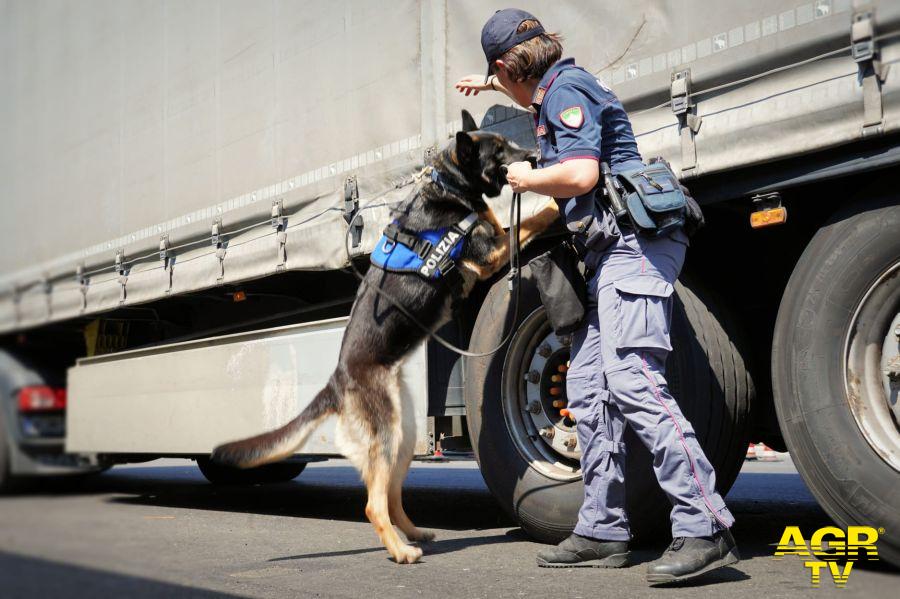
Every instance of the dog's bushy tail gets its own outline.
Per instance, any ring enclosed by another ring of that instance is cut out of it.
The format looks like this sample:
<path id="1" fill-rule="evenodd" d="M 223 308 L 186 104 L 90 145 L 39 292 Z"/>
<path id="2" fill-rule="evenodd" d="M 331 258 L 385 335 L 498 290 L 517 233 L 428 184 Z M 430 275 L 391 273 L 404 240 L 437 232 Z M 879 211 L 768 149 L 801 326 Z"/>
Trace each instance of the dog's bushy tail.
<path id="1" fill-rule="evenodd" d="M 309 435 L 326 417 L 337 413 L 339 409 L 339 392 L 332 379 L 316 396 L 313 400 L 297 417 L 278 429 L 249 438 L 224 444 L 215 448 L 211 456 L 213 461 L 223 465 L 241 468 L 250 468 L 287 458 L 305 443 Z"/>

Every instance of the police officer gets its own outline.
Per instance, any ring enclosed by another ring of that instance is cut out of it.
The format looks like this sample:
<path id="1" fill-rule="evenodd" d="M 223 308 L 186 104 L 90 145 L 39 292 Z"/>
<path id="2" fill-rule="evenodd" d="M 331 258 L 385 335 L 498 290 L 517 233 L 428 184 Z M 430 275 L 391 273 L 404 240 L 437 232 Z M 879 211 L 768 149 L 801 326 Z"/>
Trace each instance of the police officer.
<path id="1" fill-rule="evenodd" d="M 576 237 L 582 244 L 588 269 L 594 273 L 589 282 L 589 303 L 585 325 L 573 336 L 571 360 L 567 378 L 568 408 L 576 420 L 584 482 L 584 500 L 573 535 L 558 545 L 537 554 L 540 567 L 600 566 L 617 568 L 627 563 L 630 532 L 625 506 L 623 429 L 627 423 L 652 453 L 656 478 L 673 505 L 671 516 L 673 541 L 661 558 L 648 566 L 647 578 L 652 584 L 682 580 L 738 561 L 737 549 L 729 530 L 734 520 L 715 486 L 715 472 L 668 389 L 663 373 L 670 342 L 673 284 L 681 269 L 689 240 L 681 229 L 655 240 L 638 235 L 593 201 L 599 178 L 598 161 L 609 163 L 613 173 L 642 165 L 630 121 L 615 94 L 593 75 L 563 56 L 559 35 L 545 31 L 534 15 L 514 8 L 495 13 L 483 28 L 481 41 L 488 63 L 488 77 L 474 75 L 463 78 L 454 86 L 465 95 L 494 90 L 505 94 L 518 104 L 533 110 L 540 154 L 539 169 L 533 170 L 528 162 L 510 164 L 507 179 L 515 192 L 531 191 L 553 197 L 570 231 L 578 231 L 590 222 L 590 248 L 585 247 L 585 237 Z"/>

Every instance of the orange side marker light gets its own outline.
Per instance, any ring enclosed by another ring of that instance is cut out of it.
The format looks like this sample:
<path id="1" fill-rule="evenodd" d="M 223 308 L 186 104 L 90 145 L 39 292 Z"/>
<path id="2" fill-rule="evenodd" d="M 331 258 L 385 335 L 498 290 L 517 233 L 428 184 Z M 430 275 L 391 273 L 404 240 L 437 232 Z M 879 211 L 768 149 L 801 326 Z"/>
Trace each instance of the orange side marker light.
<path id="1" fill-rule="evenodd" d="M 759 228 L 776 225 L 783 224 L 787 221 L 787 211 L 785 207 L 781 206 L 752 212 L 750 216 L 750 223 L 752 228 Z"/>

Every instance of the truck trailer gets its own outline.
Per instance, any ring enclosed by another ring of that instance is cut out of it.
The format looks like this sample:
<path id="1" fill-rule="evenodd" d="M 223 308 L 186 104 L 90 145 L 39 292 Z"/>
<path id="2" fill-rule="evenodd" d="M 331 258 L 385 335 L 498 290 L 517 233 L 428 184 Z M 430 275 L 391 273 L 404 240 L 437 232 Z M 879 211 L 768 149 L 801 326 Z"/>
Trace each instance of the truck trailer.
<path id="1" fill-rule="evenodd" d="M 282 425 L 308 403 L 336 365 L 341 336 L 358 284 L 349 267 L 364 269 L 393 207 L 411 192 L 434 152 L 461 128 L 460 109 L 470 109 L 484 130 L 503 133 L 521 145 L 535 146 L 533 117 L 494 93 L 464 98 L 451 87 L 460 76 L 485 69 L 478 33 L 499 3 L 470 0 L 191 2 L 0 0 L 0 130 L 0 393 L 0 490 L 35 476 L 86 476 L 117 464 L 167 457 L 192 457 L 213 484 L 290 481 L 311 461 L 340 457 L 327 424 L 290 460 L 253 470 L 229 470 L 207 459 L 214 445 Z M 790 453 L 809 489 L 837 524 L 881 527 L 880 556 L 900 566 L 900 195 L 900 2 L 841 0 L 520 2 L 564 38 L 565 52 L 614 90 L 629 112 L 643 157 L 664 156 L 703 207 L 708 225 L 693 237 L 676 295 L 667 379 L 712 463 L 723 494 L 736 479 L 750 439 Z M 416 409 L 418 459 L 474 455 L 492 495 L 527 533 L 542 541 L 558 541 L 573 528 L 582 496 L 579 444 L 565 410 L 565 371 L 571 340 L 552 333 L 528 266 L 523 267 L 520 309 L 514 313 L 504 272 L 478 287 L 440 335 L 474 352 L 486 351 L 511 334 L 501 351 L 484 358 L 464 358 L 429 340 L 403 366 L 404 391 Z M 627 433 L 629 518 L 638 537 L 666 525 L 667 502 L 655 483 L 649 453 Z M 523 262 L 559 242 L 565 232 L 560 225 L 526 248 Z M 523 216 L 537 210 L 548 198 L 525 194 Z M 508 189 L 492 204 L 502 219 L 512 198 Z"/>

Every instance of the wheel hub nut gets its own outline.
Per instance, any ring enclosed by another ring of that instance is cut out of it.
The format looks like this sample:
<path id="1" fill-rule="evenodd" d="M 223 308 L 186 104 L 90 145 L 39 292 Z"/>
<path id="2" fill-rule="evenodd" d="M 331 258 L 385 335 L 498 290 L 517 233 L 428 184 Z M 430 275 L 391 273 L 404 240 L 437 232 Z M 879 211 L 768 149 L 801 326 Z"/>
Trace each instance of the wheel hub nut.
<path id="1" fill-rule="evenodd" d="M 541 411 L 541 405 L 539 401 L 533 401 L 528 404 L 527 409 L 529 413 L 535 414 L 539 414 Z"/>
<path id="2" fill-rule="evenodd" d="M 535 370 L 530 370 L 525 376 L 526 381 L 535 384 L 540 381 L 540 374 Z"/>
<path id="3" fill-rule="evenodd" d="M 546 358 L 550 356 L 552 352 L 551 347 L 545 343 L 538 347 L 538 354 L 542 357 Z"/>
<path id="4" fill-rule="evenodd" d="M 883 372 L 887 376 L 893 381 L 900 379 L 900 356 L 896 356 L 888 362 L 886 367 Z"/>
<path id="5" fill-rule="evenodd" d="M 550 426 L 543 428 L 540 433 L 542 436 L 549 440 L 553 439 L 553 438 L 555 434 L 554 428 Z"/>
<path id="6" fill-rule="evenodd" d="M 577 437 L 571 436 L 564 441 L 564 446 L 570 451 L 574 451 L 577 444 Z"/>

